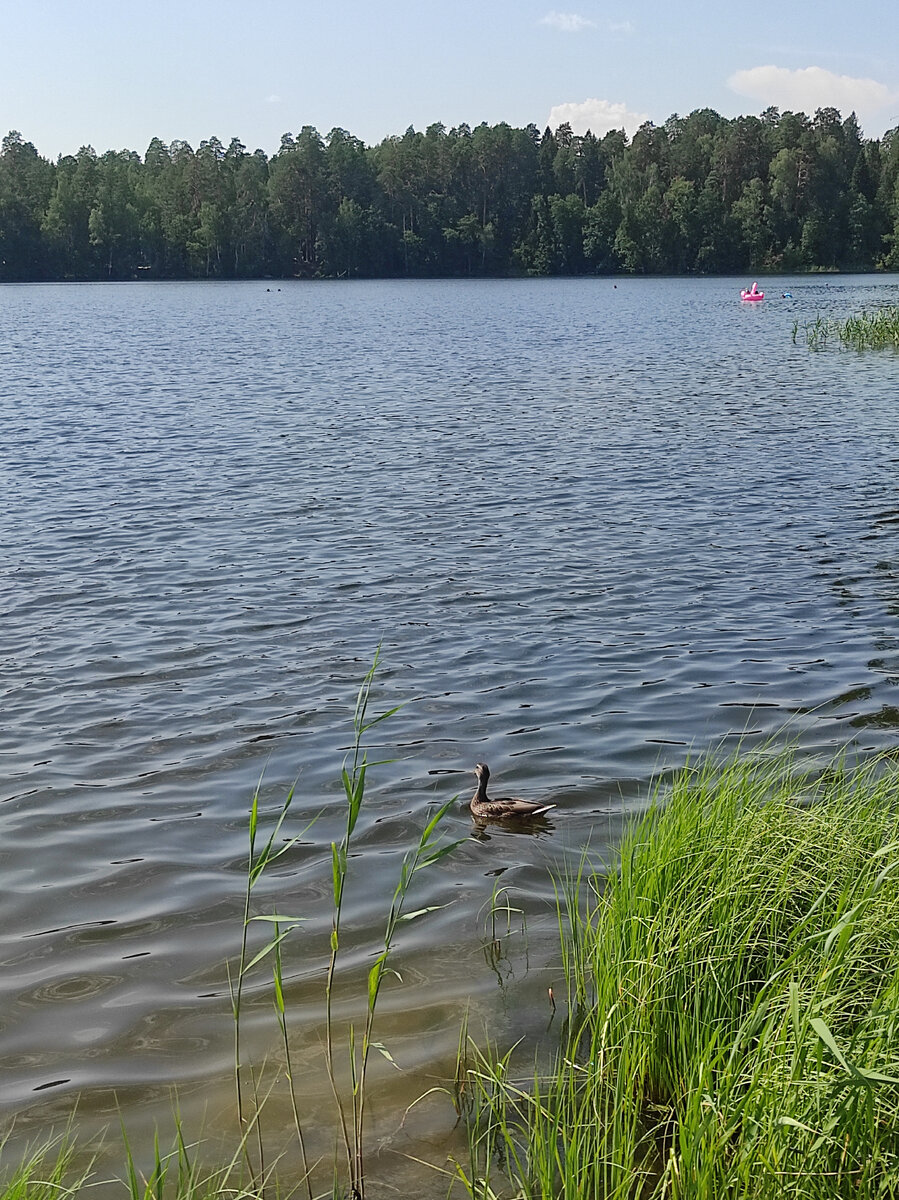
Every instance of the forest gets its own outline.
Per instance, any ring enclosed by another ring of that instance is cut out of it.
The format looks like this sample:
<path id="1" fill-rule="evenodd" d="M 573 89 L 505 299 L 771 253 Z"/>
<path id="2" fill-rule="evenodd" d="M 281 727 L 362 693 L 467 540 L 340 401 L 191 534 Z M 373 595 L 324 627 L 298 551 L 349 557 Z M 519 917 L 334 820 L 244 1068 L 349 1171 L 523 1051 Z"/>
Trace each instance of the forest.
<path id="1" fill-rule="evenodd" d="M 16 131 L 4 137 L 0 154 L 0 281 L 174 279 L 440 277 L 528 275 L 737 273 L 771 271 L 899 269 L 899 127 L 878 140 L 863 138 L 857 119 L 826 107 L 812 116 L 770 108 L 759 115 L 724 118 L 708 108 L 641 127 L 630 140 L 623 131 L 578 136 L 564 123 L 554 131 L 505 124 L 412 129 L 370 147 L 340 127 L 323 136 L 312 126 L 283 136 L 277 153 L 250 152 L 236 137 L 226 146 L 214 136 L 194 150 L 187 142 L 152 140 L 143 157 L 129 149 L 98 154 L 89 145 L 52 163 Z"/>

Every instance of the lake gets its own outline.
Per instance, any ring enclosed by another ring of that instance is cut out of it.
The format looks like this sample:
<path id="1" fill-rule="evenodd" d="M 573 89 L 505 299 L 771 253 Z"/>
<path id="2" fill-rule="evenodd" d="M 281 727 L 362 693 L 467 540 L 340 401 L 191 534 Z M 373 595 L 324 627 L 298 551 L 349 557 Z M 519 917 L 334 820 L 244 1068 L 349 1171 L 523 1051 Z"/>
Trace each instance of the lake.
<path id="1" fill-rule="evenodd" d="M 23 1140 L 63 1126 L 75 1107 L 85 1137 L 123 1121 L 141 1158 L 157 1125 L 167 1146 L 176 1096 L 187 1129 L 234 1142 L 233 1036 L 227 976 L 240 945 L 249 806 L 256 784 L 268 815 L 296 782 L 290 849 L 256 891 L 255 908 L 305 917 L 284 948 L 295 1074 L 313 1152 L 331 1155 L 335 1130 L 322 1054 L 322 991 L 331 918 L 331 846 L 344 822 L 341 764 L 351 740 L 354 694 L 381 644 L 374 708 L 404 707 L 373 731 L 369 781 L 346 900 L 340 1020 L 363 992 L 402 859 L 436 805 L 459 793 L 446 834 L 467 839 L 474 762 L 489 762 L 497 790 L 557 803 L 552 826 L 536 837 L 493 826 L 418 877 L 409 903 L 436 909 L 402 928 L 376 1031 L 395 1061 L 372 1063 L 372 1179 L 417 1194 L 445 1195 L 446 1183 L 408 1156 L 442 1165 L 462 1146 L 449 1097 L 436 1091 L 407 1113 L 417 1096 L 451 1082 L 463 1013 L 476 1041 L 535 1048 L 553 1043 L 547 987 L 562 995 L 552 881 L 582 856 L 610 864 L 623 823 L 647 802 L 652 780 L 710 749 L 791 740 L 809 763 L 895 746 L 899 732 L 899 470 L 899 361 L 894 353 L 810 352 L 792 324 L 899 300 L 898 276 L 809 277 L 769 280 L 763 305 L 740 304 L 741 279 L 65 285 L 0 286 L 2 612 L 2 991 L 0 1116 Z M 275 1064 L 281 1052 L 265 970 L 247 999 L 246 1056 Z M 510 913 L 490 925 L 493 890 Z M 277 1095 L 270 1120 L 287 1120 Z"/>

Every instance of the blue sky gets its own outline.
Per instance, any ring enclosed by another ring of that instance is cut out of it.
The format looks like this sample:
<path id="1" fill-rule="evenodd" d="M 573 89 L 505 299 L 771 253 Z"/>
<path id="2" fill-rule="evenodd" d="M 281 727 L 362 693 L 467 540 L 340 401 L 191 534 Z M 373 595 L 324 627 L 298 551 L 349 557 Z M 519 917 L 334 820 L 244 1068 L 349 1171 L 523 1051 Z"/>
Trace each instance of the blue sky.
<path id="1" fill-rule="evenodd" d="M 726 116 L 759 112 L 768 105 L 809 111 L 827 105 L 858 113 L 865 134 L 878 137 L 899 123 L 899 7 L 891 0 L 858 0 L 848 8 L 834 0 L 729 3 L 559 0 L 454 0 L 450 3 L 265 0 L 0 0 L 4 49 L 0 81 L 0 133 L 16 128 L 48 158 L 83 146 L 144 151 L 154 135 L 165 141 L 239 137 L 251 149 L 277 150 L 282 133 L 313 124 L 324 134 L 340 125 L 370 144 L 412 126 L 506 121 L 514 125 L 571 122 L 577 131 L 626 127 L 707 106 Z"/>

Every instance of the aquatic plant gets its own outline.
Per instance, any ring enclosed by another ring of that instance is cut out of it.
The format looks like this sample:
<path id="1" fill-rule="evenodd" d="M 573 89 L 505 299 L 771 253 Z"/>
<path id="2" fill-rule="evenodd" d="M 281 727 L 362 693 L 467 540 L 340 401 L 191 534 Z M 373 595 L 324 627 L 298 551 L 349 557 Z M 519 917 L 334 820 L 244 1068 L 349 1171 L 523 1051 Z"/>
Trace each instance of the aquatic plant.
<path id="1" fill-rule="evenodd" d="M 512 1193 L 523 1198 L 601 1196 L 605 1199 L 802 1197 L 811 1200 L 899 1194 L 899 943 L 894 932 L 899 893 L 899 773 L 883 758 L 851 772 L 838 767 L 815 781 L 784 758 L 685 770 L 623 839 L 619 871 L 610 877 L 587 873 L 567 886 L 561 897 L 568 999 L 568 1020 L 551 1069 L 515 1072 L 512 1053 L 467 1047 L 466 1080 L 471 1162 L 458 1170 L 473 1198 Z"/>
<path id="2" fill-rule="evenodd" d="M 815 321 L 800 325 L 799 321 L 793 322 L 792 341 L 798 343 L 800 329 L 804 335 L 810 349 L 823 349 L 831 338 L 837 340 L 843 345 L 859 350 L 890 347 L 899 348 L 899 305 L 869 311 L 865 310 L 844 320 L 833 319 L 825 320 L 819 314 Z"/>
<path id="3" fill-rule="evenodd" d="M 354 738 L 341 772 L 346 804 L 346 820 L 342 840 L 331 844 L 332 880 L 332 919 L 329 955 L 324 985 L 325 1059 L 339 1127 L 346 1170 L 344 1183 L 335 1180 L 334 1191 L 365 1200 L 365 1127 L 368 1065 L 372 1048 L 393 1062 L 388 1049 L 373 1038 L 378 1000 L 399 926 L 435 910 L 435 905 L 408 911 L 407 902 L 415 874 L 445 858 L 459 843 L 441 841 L 443 819 L 456 802 L 455 796 L 430 814 L 416 844 L 403 857 L 397 882 L 386 914 L 382 940 L 368 974 L 361 1027 L 352 1021 L 347 1032 L 348 1085 L 341 1082 L 341 1051 L 334 1023 L 333 1002 L 339 959 L 343 903 L 349 874 L 350 849 L 364 801 L 368 768 L 372 765 L 363 741 L 373 728 L 397 712 L 395 708 L 370 716 L 371 695 L 381 656 L 379 650 L 358 691 L 353 720 Z M 291 789 L 260 849 L 258 788 L 250 810 L 249 847 L 242 942 L 232 994 L 235 1031 L 235 1071 L 238 1110 L 247 1160 L 254 1183 L 260 1186 L 266 1175 L 259 1071 L 249 1068 L 253 1100 L 252 1111 L 243 1095 L 240 1027 L 242 990 L 250 973 L 263 961 L 271 960 L 274 1002 L 283 1049 L 297 1144 L 303 1166 L 303 1181 L 312 1200 L 311 1168 L 307 1160 L 304 1135 L 292 1070 L 282 958 L 282 944 L 301 924 L 303 917 L 275 913 L 253 914 L 251 901 L 253 890 L 271 864 L 295 845 L 302 833 L 280 841 L 294 795 Z M 273 936 L 251 956 L 247 931 L 256 920 L 272 924 Z M 248 1132 L 255 1132 L 256 1158 L 250 1159 Z"/>
<path id="4" fill-rule="evenodd" d="M 657 789 L 650 811 L 625 834 L 618 872 L 590 872 L 586 859 L 557 892 L 567 1013 L 551 1065 L 519 1069 L 520 1048 L 475 1043 L 463 1021 L 455 1080 L 446 1089 L 469 1132 L 468 1160 L 455 1166 L 456 1180 L 475 1198 L 650 1200 L 694 1198 L 828 1200 L 899 1195 L 899 942 L 894 933 L 899 894 L 899 769 L 886 757 L 849 771 L 842 762 L 814 778 L 788 757 L 759 757 L 689 768 Z M 365 1196 L 365 1070 L 373 1041 L 377 1002 L 397 928 L 420 913 L 405 908 L 414 874 L 453 849 L 437 837 L 446 805 L 432 816 L 404 862 L 360 1006 L 362 1021 L 346 1035 L 349 1085 L 339 1035 L 330 1025 L 328 1052 L 343 1147 L 326 1194 Z M 263 1102 L 255 1094 L 261 1077 L 248 1072 L 253 1102 L 244 1101 L 241 1136 L 230 1163 L 218 1171 L 201 1171 L 180 1130 L 167 1154 L 156 1143 L 149 1171 L 141 1175 L 126 1144 L 125 1193 L 129 1200 L 273 1194 L 285 1186 L 261 1159 Z M 346 830 L 332 848 L 334 896 L 328 989 L 339 974 L 340 907 L 365 790 L 367 711 L 372 675 L 356 709 L 356 745 L 345 767 Z M 85 1185 L 86 1174 L 68 1183 L 71 1157 L 45 1148 L 10 1177 L 4 1200 L 67 1200 Z M 244 950 L 234 991 L 268 968 L 290 1077 L 287 988 L 280 955 L 299 919 L 272 914 L 272 934 L 260 951 Z M 266 835 L 257 802 L 251 810 L 248 895 L 262 876 L 254 867 L 275 861 L 286 826 L 287 805 L 272 818 Z M 519 915 L 498 885 L 486 912 L 485 934 L 492 944 L 500 943 Z M 312 1195 L 311 1166 L 291 1188 Z M 242 1164 L 251 1138 L 256 1146 L 249 1178 Z M 301 1104 L 293 1098 L 297 1138 L 302 1139 Z M 249 905 L 243 930 L 257 918 Z"/>
<path id="5" fill-rule="evenodd" d="M 124 1176 L 119 1182 L 128 1200 L 203 1200 L 215 1197 L 261 1197 L 268 1194 L 292 1196 L 301 1189 L 313 1200 L 313 1174 L 320 1163 L 309 1163 L 291 1053 L 289 995 L 283 952 L 288 940 L 302 928 L 304 916 L 255 911 L 254 897 L 267 872 L 296 846 L 310 826 L 308 821 L 298 833 L 288 833 L 295 792 L 293 786 L 276 812 L 267 818 L 260 803 L 260 784 L 253 793 L 248 816 L 248 847 L 240 945 L 236 962 L 229 972 L 233 1030 L 234 1076 L 239 1135 L 229 1161 L 212 1169 L 202 1166 L 203 1139 L 188 1144 L 180 1114 L 174 1113 L 175 1132 L 170 1149 L 165 1150 L 156 1135 L 149 1164 L 139 1168 L 123 1124 Z M 437 905 L 410 910 L 407 904 L 416 874 L 441 860 L 461 843 L 442 840 L 442 824 L 457 797 L 429 812 L 419 837 L 403 857 L 394 892 L 385 910 L 383 934 L 357 1005 L 363 1014 L 359 1022 L 350 1022 L 342 1049 L 332 1016 L 341 945 L 341 915 L 349 875 L 350 849 L 364 803 L 368 771 L 371 766 L 364 740 L 372 729 L 397 711 L 396 707 L 371 717 L 370 704 L 380 658 L 379 651 L 359 688 L 353 718 L 353 742 L 341 770 L 346 806 L 344 836 L 331 845 L 333 907 L 329 957 L 324 961 L 321 1006 L 325 1030 L 325 1060 L 334 1100 L 345 1170 L 338 1161 L 325 1164 L 326 1191 L 317 1194 L 364 1200 L 366 1188 L 365 1137 L 369 1056 L 373 1048 L 393 1063 L 389 1050 L 374 1038 L 378 1001 L 400 926 L 434 911 Z M 68 1200 L 86 1187 L 112 1182 L 97 1177 L 90 1166 L 75 1175 L 76 1144 L 68 1138 L 47 1142 L 25 1156 L 0 1185 L 0 1200 Z M 274 1079 L 271 1071 L 246 1056 L 243 1026 L 247 995 L 270 985 L 284 1067 Z M 302 1169 L 301 1177 L 287 1182 L 278 1177 L 278 1160 L 267 1162 L 264 1122 L 266 1103 L 283 1082 L 288 1087 L 295 1141 Z M 258 946 L 251 932 L 262 924 L 271 932 Z"/>
<path id="6" fill-rule="evenodd" d="M 26 1151 L 17 1164 L 8 1174 L 4 1171 L 0 1194 L 0 1200 L 69 1200 L 77 1195 L 91 1178 L 92 1170 L 90 1164 L 76 1172 L 74 1168 L 75 1144 L 70 1135 L 49 1138 Z M 5 1167 L 5 1155 L 8 1139 L 0 1141 L 0 1162 Z"/>
<path id="7" fill-rule="evenodd" d="M 257 1182 L 265 1176 L 265 1154 L 260 1121 L 261 1106 L 259 1073 L 253 1063 L 245 1067 L 242 1056 L 242 1013 L 244 992 L 247 981 L 256 964 L 272 954 L 275 1004 L 286 1057 L 288 1079 L 304 1176 L 308 1185 L 309 1171 L 302 1128 L 297 1111 L 290 1061 L 283 993 L 281 943 L 304 918 L 275 914 L 259 916 L 252 913 L 252 892 L 273 862 L 293 848 L 303 834 L 277 841 L 288 818 L 294 795 L 291 787 L 260 849 L 256 847 L 260 832 L 259 785 L 251 800 L 248 827 L 249 842 L 240 951 L 235 975 L 231 980 L 231 997 L 234 1035 L 234 1069 L 237 1112 L 241 1130 L 241 1147 L 252 1178 Z M 249 934 L 254 921 L 272 921 L 275 936 L 251 957 L 249 949 Z M 252 1108 L 248 1108 L 243 1082 L 245 1070 L 249 1074 Z M 255 1134 L 257 1155 L 255 1163 L 249 1153 L 249 1133 Z"/>
<path id="8" fill-rule="evenodd" d="M 175 1113 L 175 1133 L 171 1149 L 165 1153 L 161 1148 L 158 1133 L 154 1139 L 152 1164 L 147 1172 L 143 1172 L 137 1167 L 126 1130 L 123 1125 L 122 1133 L 126 1164 L 125 1178 L 122 1182 L 128 1200 L 163 1200 L 168 1194 L 179 1200 L 209 1200 L 259 1195 L 265 1180 L 256 1180 L 249 1191 L 241 1182 L 241 1166 L 244 1155 L 243 1138 L 228 1163 L 206 1169 L 195 1153 L 198 1144 L 188 1145 L 180 1116 Z M 79 1187 L 88 1182 L 87 1177 L 82 1177 Z M 40 1200 L 29 1195 L 21 1200 Z M 103 1181 L 90 1180 L 91 1185 Z"/>

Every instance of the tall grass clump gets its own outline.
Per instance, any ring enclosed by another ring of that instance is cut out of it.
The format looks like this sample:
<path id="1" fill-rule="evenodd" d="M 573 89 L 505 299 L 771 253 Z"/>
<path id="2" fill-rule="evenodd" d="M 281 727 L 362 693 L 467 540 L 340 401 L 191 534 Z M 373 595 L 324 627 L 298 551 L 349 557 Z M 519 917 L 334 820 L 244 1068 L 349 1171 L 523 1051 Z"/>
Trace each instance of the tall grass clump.
<path id="1" fill-rule="evenodd" d="M 75 1144 L 68 1136 L 60 1138 L 51 1138 L 25 1152 L 13 1168 L 6 1170 L 6 1138 L 0 1144 L 0 1197 L 4 1200 L 73 1200 L 92 1181 L 92 1169 L 90 1165 L 79 1171 L 74 1170 Z"/>
<path id="2" fill-rule="evenodd" d="M 126 1168 L 124 1178 L 119 1181 L 122 1200 L 248 1200 L 252 1200 L 264 1191 L 260 1181 L 245 1188 L 242 1169 L 245 1148 L 242 1144 L 237 1147 L 229 1162 L 209 1168 L 205 1167 L 196 1153 L 200 1146 L 186 1142 L 180 1116 L 175 1112 L 176 1132 L 170 1149 L 166 1151 L 161 1147 L 158 1134 L 154 1138 L 152 1162 L 145 1171 L 140 1169 L 135 1160 L 127 1133 L 123 1125 L 122 1134 Z M 78 1184 L 78 1192 L 84 1186 L 110 1185 L 110 1181 L 85 1176 Z M 42 1200 L 28 1194 L 20 1200 Z"/>
<path id="3" fill-rule="evenodd" d="M 569 1016 L 552 1069 L 517 1077 L 509 1055 L 467 1052 L 472 1167 L 460 1171 L 471 1195 L 646 1200 L 895 1197 L 899 1189 L 899 773 L 883 759 L 849 772 L 836 767 L 814 782 L 784 759 L 685 770 L 624 837 L 619 871 L 608 879 L 585 875 L 568 887 L 561 905 Z"/>
<path id="4" fill-rule="evenodd" d="M 890 347 L 899 348 L 899 307 L 892 306 L 870 311 L 865 310 L 842 321 L 837 319 L 826 320 L 818 316 L 815 321 L 800 325 L 799 321 L 794 322 L 792 333 L 793 342 L 797 343 L 801 330 L 810 349 L 823 349 L 831 338 L 846 346 L 857 350 Z"/>

